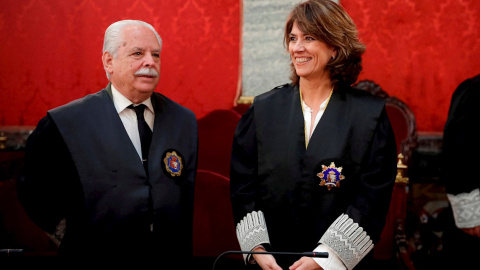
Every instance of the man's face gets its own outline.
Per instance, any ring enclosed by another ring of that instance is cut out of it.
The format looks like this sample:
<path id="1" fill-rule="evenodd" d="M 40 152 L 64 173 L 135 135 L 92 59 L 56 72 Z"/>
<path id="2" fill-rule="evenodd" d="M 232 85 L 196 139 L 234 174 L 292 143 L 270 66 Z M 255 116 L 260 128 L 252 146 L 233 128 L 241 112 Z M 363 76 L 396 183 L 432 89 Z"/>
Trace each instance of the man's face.
<path id="1" fill-rule="evenodd" d="M 111 72 L 111 81 L 115 88 L 132 101 L 147 94 L 149 96 L 155 89 L 159 81 L 160 67 L 160 53 L 161 49 L 157 39 L 153 31 L 143 26 L 133 25 L 122 28 L 123 36 L 123 40 L 121 45 L 118 49 L 117 57 L 112 59 Z"/>

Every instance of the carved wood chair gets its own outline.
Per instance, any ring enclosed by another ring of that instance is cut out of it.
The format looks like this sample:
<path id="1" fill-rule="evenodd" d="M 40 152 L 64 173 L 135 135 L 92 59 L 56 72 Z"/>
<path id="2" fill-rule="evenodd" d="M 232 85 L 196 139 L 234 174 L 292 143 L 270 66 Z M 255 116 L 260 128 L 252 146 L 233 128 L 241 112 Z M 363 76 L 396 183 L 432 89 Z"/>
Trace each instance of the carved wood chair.
<path id="1" fill-rule="evenodd" d="M 236 236 L 236 232 L 230 200 L 230 179 L 216 172 L 204 170 L 198 170 L 197 173 L 195 188 L 193 232 L 193 253 L 195 257 L 210 259 L 211 261 L 226 251 L 236 250 L 240 249 Z M 243 263 L 241 256 L 230 256 L 230 259 L 238 261 Z"/>
<path id="2" fill-rule="evenodd" d="M 211 112 L 198 120 L 199 152 L 198 165 L 198 169 L 203 170 L 207 170 L 218 173 L 229 178 L 230 168 L 230 157 L 234 134 L 237 124 L 241 117 L 239 113 L 232 109 L 219 109 Z"/>
<path id="3" fill-rule="evenodd" d="M 242 115 L 233 109 L 219 109 L 211 112 L 198 120 L 199 151 L 198 166 L 195 187 L 193 245 L 194 256 L 206 261 L 210 268 L 214 258 L 227 251 L 240 249 L 236 236 L 236 232 L 230 200 L 230 167 L 231 151 L 235 129 Z M 227 256 L 222 262 L 231 260 L 233 264 L 244 261 L 241 256 Z M 228 269 L 235 269 L 230 265 Z"/>
<path id="4" fill-rule="evenodd" d="M 397 154 L 401 153 L 404 157 L 403 163 L 408 166 L 410 163 L 413 150 L 418 146 L 418 136 L 415 116 L 410 108 L 406 103 L 394 96 L 391 96 L 377 84 L 370 80 L 361 80 L 354 85 L 356 88 L 367 91 L 378 97 L 382 98 L 386 100 L 386 109 L 395 134 L 397 146 Z"/>

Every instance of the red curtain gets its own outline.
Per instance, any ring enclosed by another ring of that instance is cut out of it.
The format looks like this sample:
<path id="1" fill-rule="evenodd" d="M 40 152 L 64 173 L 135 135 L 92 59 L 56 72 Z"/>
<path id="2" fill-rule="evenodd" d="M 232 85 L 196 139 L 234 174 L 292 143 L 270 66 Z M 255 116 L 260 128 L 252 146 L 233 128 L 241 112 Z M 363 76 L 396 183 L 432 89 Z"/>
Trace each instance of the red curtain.
<path id="1" fill-rule="evenodd" d="M 190 0 L 186 1 L 154 0 L 137 1 L 125 0 L 64 0 L 60 1 L 38 0 L 3 0 L 0 14 L 0 125 L 36 125 L 39 119 L 50 109 L 103 88 L 108 84 L 101 60 L 104 30 L 113 22 L 123 19 L 139 19 L 151 23 L 163 38 L 163 48 L 161 56 L 161 78 L 156 90 L 193 110 L 199 118 L 212 110 L 220 108 L 229 108 L 233 106 L 237 88 L 239 59 L 240 21 L 240 0 Z"/>
<path id="2" fill-rule="evenodd" d="M 231 108 L 234 103 L 239 77 L 241 0 L 188 0 L 184 1 L 154 0 L 135 1 L 127 0 L 66 0 L 62 1 L 34 0 L 3 0 L 0 16 L 0 125 L 35 125 L 47 110 L 103 88 L 107 83 L 101 60 L 101 54 L 104 31 L 108 25 L 115 21 L 128 18 L 145 20 L 157 28 L 164 41 L 160 83 L 156 90 L 193 110 L 199 118 L 213 110 Z M 359 79 L 372 79 L 391 95 L 396 96 L 407 103 L 415 114 L 419 131 L 443 131 L 451 95 L 458 84 L 465 79 L 480 73 L 480 29 L 480 0 L 400 0 L 382 1 L 360 0 L 340 0 L 342 4 L 353 18 L 359 29 L 361 38 L 367 45 L 363 71 Z"/>
<path id="3" fill-rule="evenodd" d="M 401 0 L 378 1 L 364 0 L 342 0 L 340 1 L 357 25 L 362 41 L 366 44 L 367 48 L 364 59 L 364 70 L 359 79 L 371 79 L 381 86 L 386 92 L 406 102 L 414 112 L 417 122 L 418 131 L 442 131 L 445 123 L 452 93 L 459 84 L 464 80 L 480 73 L 480 0 Z"/>

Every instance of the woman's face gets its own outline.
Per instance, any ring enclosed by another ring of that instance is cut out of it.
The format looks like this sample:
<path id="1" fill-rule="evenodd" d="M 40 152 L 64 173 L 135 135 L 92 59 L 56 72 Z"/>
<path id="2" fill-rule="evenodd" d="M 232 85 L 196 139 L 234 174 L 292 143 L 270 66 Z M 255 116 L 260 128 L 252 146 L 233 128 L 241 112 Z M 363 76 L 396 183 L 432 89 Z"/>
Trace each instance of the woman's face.
<path id="1" fill-rule="evenodd" d="M 292 62 L 295 68 L 297 75 L 302 78 L 311 79 L 328 77 L 329 72 L 326 66 L 332 57 L 335 57 L 336 53 L 335 48 L 322 41 L 318 40 L 314 36 L 304 34 L 298 27 L 296 22 L 295 22 L 289 35 L 289 39 L 288 48 Z"/>

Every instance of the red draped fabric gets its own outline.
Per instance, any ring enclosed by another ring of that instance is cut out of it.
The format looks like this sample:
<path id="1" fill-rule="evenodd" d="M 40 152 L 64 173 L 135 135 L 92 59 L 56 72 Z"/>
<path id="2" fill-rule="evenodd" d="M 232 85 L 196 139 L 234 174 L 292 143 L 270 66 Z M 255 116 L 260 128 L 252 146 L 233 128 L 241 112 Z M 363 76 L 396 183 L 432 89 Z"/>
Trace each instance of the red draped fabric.
<path id="1" fill-rule="evenodd" d="M 215 109 L 233 107 L 237 87 L 239 61 L 240 19 L 240 0 L 190 0 L 182 1 L 160 0 L 64 0 L 60 1 L 40 0 L 3 0 L 0 11 L 0 125 L 35 125 L 47 110 L 101 89 L 108 84 L 101 60 L 104 30 L 112 23 L 122 19 L 140 19 L 148 22 L 156 28 L 163 39 L 161 78 L 156 90 L 193 110 L 198 118 Z"/>
<path id="2" fill-rule="evenodd" d="M 480 0 L 396 0 L 382 1 L 360 0 L 339 0 L 355 22 L 360 32 L 360 37 L 367 47 L 364 59 L 364 70 L 359 79 L 369 79 L 374 81 L 382 87 L 389 95 L 397 97 L 409 105 L 416 116 L 418 131 L 442 131 L 445 123 L 452 93 L 461 82 L 466 79 L 480 73 Z"/>
<path id="3" fill-rule="evenodd" d="M 163 93 L 194 111 L 199 118 L 216 109 L 227 109 L 233 106 L 238 85 L 240 58 L 241 0 L 191 0 L 181 1 L 159 0 L 69 0 L 59 1 L 37 0 L 3 0 L 0 16 L 0 125 L 35 125 L 47 110 L 103 88 L 108 83 L 101 62 L 102 43 L 104 31 L 108 25 L 115 21 L 128 18 L 145 20 L 155 26 L 164 40 L 160 83 L 156 91 Z M 342 4 L 352 16 L 360 31 L 360 36 L 367 46 L 364 62 L 364 70 L 359 79 L 372 79 L 390 94 L 406 102 L 414 111 L 419 131 L 443 131 L 451 95 L 458 84 L 465 79 L 480 73 L 480 29 L 480 0 L 400 0 L 382 1 L 360 0 L 340 0 Z"/>

